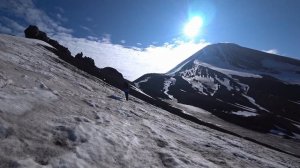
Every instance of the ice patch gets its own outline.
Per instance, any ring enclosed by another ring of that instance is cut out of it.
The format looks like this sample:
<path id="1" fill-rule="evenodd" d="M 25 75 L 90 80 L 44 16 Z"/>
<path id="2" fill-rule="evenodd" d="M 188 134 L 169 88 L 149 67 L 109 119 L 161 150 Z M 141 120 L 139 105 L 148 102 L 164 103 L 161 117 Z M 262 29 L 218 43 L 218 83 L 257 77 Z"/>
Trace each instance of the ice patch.
<path id="1" fill-rule="evenodd" d="M 232 105 L 234 105 L 245 110 L 252 112 L 256 112 L 257 110 L 243 105 L 236 103 L 234 104 Z"/>
<path id="2" fill-rule="evenodd" d="M 233 114 L 241 116 L 249 117 L 253 116 L 257 116 L 259 114 L 247 111 L 238 111 L 236 112 L 232 112 L 232 114 Z"/>

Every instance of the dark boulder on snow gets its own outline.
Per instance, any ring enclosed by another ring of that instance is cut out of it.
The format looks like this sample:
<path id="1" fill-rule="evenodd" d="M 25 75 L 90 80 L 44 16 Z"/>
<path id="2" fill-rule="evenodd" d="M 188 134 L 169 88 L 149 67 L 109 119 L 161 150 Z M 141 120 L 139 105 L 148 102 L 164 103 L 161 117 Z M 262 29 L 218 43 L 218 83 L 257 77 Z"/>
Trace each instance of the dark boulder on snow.
<path id="1" fill-rule="evenodd" d="M 39 30 L 37 26 L 31 25 L 26 29 L 25 28 L 24 34 L 25 32 L 25 37 L 28 38 L 38 39 L 43 41 L 48 42 L 49 40 L 49 38 L 48 38 L 46 33 Z"/>

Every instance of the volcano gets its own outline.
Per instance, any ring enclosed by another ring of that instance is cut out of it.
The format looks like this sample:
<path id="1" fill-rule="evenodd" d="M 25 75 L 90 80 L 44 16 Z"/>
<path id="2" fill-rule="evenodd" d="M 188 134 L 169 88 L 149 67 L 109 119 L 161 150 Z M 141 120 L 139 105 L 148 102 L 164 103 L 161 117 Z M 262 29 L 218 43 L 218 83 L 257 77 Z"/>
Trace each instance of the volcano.
<path id="1" fill-rule="evenodd" d="M 261 132 L 275 134 L 287 138 L 292 138 L 299 139 L 300 129 L 300 61 L 292 58 L 271 54 L 230 43 L 220 43 L 207 46 L 182 62 L 165 74 L 146 74 L 134 81 L 135 85 L 141 90 L 151 97 L 165 101 L 175 106 L 180 105 L 201 108 L 222 119 L 249 129 Z"/>

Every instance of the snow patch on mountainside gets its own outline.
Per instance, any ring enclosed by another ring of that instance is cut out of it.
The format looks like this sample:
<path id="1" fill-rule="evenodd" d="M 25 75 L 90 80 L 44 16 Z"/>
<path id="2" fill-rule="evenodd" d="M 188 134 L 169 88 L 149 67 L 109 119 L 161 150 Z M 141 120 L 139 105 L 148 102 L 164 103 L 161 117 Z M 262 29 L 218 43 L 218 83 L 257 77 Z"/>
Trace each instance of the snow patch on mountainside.
<path id="1" fill-rule="evenodd" d="M 250 102 L 257 107 L 262 110 L 269 112 L 270 111 L 257 104 L 253 98 L 244 94 L 242 94 L 245 98 L 249 100 L 249 102 Z"/>
<path id="2" fill-rule="evenodd" d="M 197 90 L 202 94 L 206 95 L 210 94 L 212 97 L 218 89 L 218 84 L 216 84 L 214 83 L 214 79 L 210 77 L 198 76 L 188 77 L 182 76 L 182 78 L 191 84 L 193 88 Z M 206 89 L 209 88 L 210 90 Z"/>
<path id="3" fill-rule="evenodd" d="M 151 78 L 149 77 L 145 78 L 145 79 L 135 83 L 135 86 L 138 88 L 140 88 L 140 83 L 148 82 L 147 81 Z"/>
<path id="4" fill-rule="evenodd" d="M 170 86 L 175 84 L 176 83 L 176 79 L 172 77 L 168 79 L 165 79 L 164 84 L 163 91 L 164 89 L 164 94 L 168 96 L 170 99 L 174 99 L 174 97 L 168 93 L 169 89 Z"/>
<path id="5" fill-rule="evenodd" d="M 263 78 L 261 77 L 263 76 L 254 73 L 248 72 L 239 71 L 233 70 L 231 70 L 236 68 L 232 67 L 226 68 L 221 68 L 204 62 L 197 60 L 196 61 L 195 59 L 194 64 L 197 65 L 209 68 L 223 73 L 224 74 L 225 74 L 231 77 L 233 75 L 244 77 Z"/>
<path id="6" fill-rule="evenodd" d="M 244 116 L 244 117 L 257 116 L 258 114 L 257 113 L 253 113 L 248 111 L 235 111 L 237 112 L 232 112 L 232 114 Z"/>
<path id="7" fill-rule="evenodd" d="M 233 88 L 230 84 L 230 80 L 228 78 L 224 78 L 224 80 L 219 79 L 218 77 L 214 78 L 222 84 L 222 85 L 226 87 L 228 91 L 234 90 L 233 89 Z"/>

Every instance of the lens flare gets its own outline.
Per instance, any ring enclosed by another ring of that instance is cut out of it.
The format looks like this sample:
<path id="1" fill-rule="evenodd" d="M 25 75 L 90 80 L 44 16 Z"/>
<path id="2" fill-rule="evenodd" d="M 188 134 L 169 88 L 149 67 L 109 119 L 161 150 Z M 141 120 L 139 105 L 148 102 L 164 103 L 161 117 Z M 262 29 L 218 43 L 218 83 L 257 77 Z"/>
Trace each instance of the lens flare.
<path id="1" fill-rule="evenodd" d="M 198 35 L 201 28 L 203 24 L 203 21 L 201 17 L 197 16 L 193 17 L 185 26 L 184 29 L 184 33 L 187 37 L 192 38 L 197 36 Z"/>

